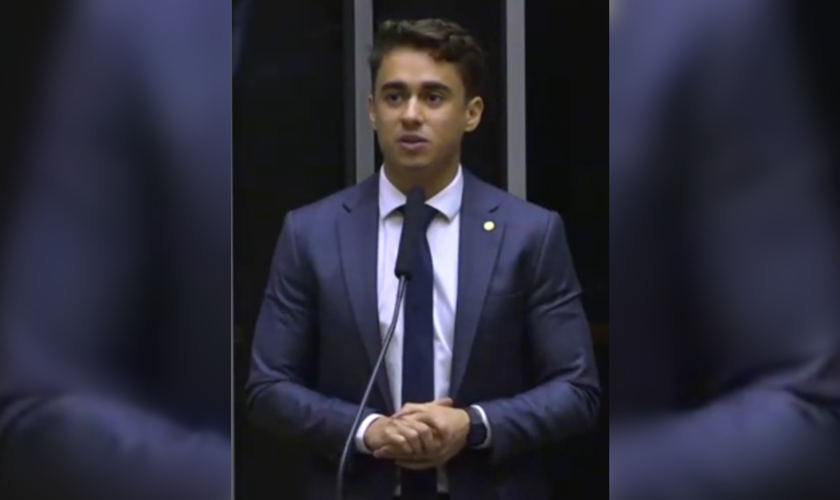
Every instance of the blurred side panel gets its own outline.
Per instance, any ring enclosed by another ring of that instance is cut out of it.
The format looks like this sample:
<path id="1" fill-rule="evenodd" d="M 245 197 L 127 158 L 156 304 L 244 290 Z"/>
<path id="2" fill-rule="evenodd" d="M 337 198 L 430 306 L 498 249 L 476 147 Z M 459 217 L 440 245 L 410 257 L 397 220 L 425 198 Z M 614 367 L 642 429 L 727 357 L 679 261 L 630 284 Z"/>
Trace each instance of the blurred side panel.
<path id="1" fill-rule="evenodd" d="M 13 500 L 35 498 L 188 500 L 231 496 L 230 130 L 231 62 L 231 3 L 224 0 L 145 1 L 85 0 L 65 3 L 57 11 L 42 5 L 34 16 L 3 14 L 18 38 L 6 46 L 20 51 L 11 76 L 13 93 L 28 88 L 17 110 L 9 115 L 13 151 L 3 158 L 16 172 L 15 192 L 7 198 L 9 225 L 2 255 L 0 293 L 0 498 Z M 53 22 L 31 29 L 23 21 L 35 19 Z"/>

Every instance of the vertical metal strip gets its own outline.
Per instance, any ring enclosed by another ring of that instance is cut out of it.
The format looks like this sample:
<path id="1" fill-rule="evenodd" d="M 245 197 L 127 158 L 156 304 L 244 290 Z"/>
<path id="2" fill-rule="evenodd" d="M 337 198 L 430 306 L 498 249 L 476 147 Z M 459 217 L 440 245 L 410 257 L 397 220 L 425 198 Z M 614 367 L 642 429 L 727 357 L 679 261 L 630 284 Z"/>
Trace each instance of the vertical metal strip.
<path id="1" fill-rule="evenodd" d="M 508 192 L 524 199 L 527 193 L 526 143 L 526 108 L 525 69 L 526 61 L 525 42 L 525 0 L 506 0 L 504 8 L 505 38 L 505 95 L 506 109 L 506 175 Z"/>
<path id="2" fill-rule="evenodd" d="M 358 183 L 374 173 L 375 169 L 375 141 L 372 127 L 369 120 L 368 111 L 368 98 L 371 88 L 371 82 L 368 64 L 368 57 L 373 41 L 374 30 L 373 21 L 373 0 L 354 0 L 353 5 L 353 33 L 354 85 L 354 104 L 353 121 L 355 141 L 355 181 Z"/>
<path id="3" fill-rule="evenodd" d="M 342 0 L 342 22 L 343 75 L 344 75 L 342 88 L 343 94 L 343 104 L 344 172 L 344 187 L 350 186 L 356 183 L 356 160 L 355 97 L 356 93 L 355 76 L 355 11 L 354 0 Z"/>

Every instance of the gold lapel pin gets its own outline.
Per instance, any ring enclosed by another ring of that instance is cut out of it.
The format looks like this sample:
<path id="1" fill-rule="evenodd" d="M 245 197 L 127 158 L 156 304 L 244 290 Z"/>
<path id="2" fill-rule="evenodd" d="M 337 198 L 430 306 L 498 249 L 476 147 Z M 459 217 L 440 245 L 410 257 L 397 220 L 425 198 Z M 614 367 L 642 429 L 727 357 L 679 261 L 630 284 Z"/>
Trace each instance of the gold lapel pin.
<path id="1" fill-rule="evenodd" d="M 493 230 L 495 227 L 495 226 L 494 222 L 490 221 L 486 221 L 483 226 L 484 230 L 489 232 Z"/>

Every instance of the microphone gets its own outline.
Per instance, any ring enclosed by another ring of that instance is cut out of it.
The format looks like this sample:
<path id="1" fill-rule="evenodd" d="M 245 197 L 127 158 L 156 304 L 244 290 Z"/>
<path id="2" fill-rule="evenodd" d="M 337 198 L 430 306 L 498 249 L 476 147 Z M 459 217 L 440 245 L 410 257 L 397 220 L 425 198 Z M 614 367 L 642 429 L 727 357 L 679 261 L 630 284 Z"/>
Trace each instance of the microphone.
<path id="1" fill-rule="evenodd" d="M 425 205 L 425 194 L 423 188 L 417 187 L 409 192 L 405 206 L 402 232 L 395 267 L 395 273 L 398 278 L 403 278 L 410 280 L 415 266 L 417 250 L 425 235 L 425 230 L 423 216 L 423 209 Z"/>
<path id="2" fill-rule="evenodd" d="M 343 500 L 345 468 L 349 459 L 350 451 L 354 443 L 356 434 L 360 425 L 363 413 L 368 401 L 385 356 L 393 337 L 401 308 L 404 301 L 404 296 L 407 283 L 411 278 L 416 265 L 417 249 L 425 236 L 425 227 L 423 217 L 423 210 L 425 203 L 425 193 L 422 187 L 415 187 L 409 192 L 405 206 L 403 224 L 395 269 L 395 273 L 399 280 L 396 302 L 393 315 L 378 357 L 360 402 L 353 424 L 345 442 L 339 465 L 337 476 L 337 500 Z"/>

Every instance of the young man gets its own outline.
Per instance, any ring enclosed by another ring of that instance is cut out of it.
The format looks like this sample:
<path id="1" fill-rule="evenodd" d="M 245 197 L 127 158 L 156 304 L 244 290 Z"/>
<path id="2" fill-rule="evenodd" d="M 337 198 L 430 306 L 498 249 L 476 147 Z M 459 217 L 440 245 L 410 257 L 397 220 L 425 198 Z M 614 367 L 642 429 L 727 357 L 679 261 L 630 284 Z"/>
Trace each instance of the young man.
<path id="1" fill-rule="evenodd" d="M 460 500 L 547 500 L 549 483 L 539 462 L 537 449 L 585 431 L 595 422 L 599 404 L 599 390 L 587 324 L 560 217 L 479 181 L 460 165 L 462 135 L 479 127 L 484 105 L 479 93 L 484 55 L 472 36 L 456 24 L 440 20 L 387 22 L 381 27 L 370 60 L 374 85 L 370 100 L 370 115 L 385 162 L 380 172 L 358 185 L 286 215 L 254 339 L 252 370 L 247 390 L 254 415 L 277 433 L 298 438 L 315 453 L 308 489 L 310 499 L 330 498 L 334 494 L 337 462 L 393 313 L 397 284 L 394 267 L 402 226 L 401 208 L 410 189 L 419 185 L 426 191 L 428 214 L 427 244 L 418 249 L 421 263 L 409 285 L 394 339 L 356 437 L 357 452 L 346 483 L 347 498 L 425 500 L 451 497 Z"/>

